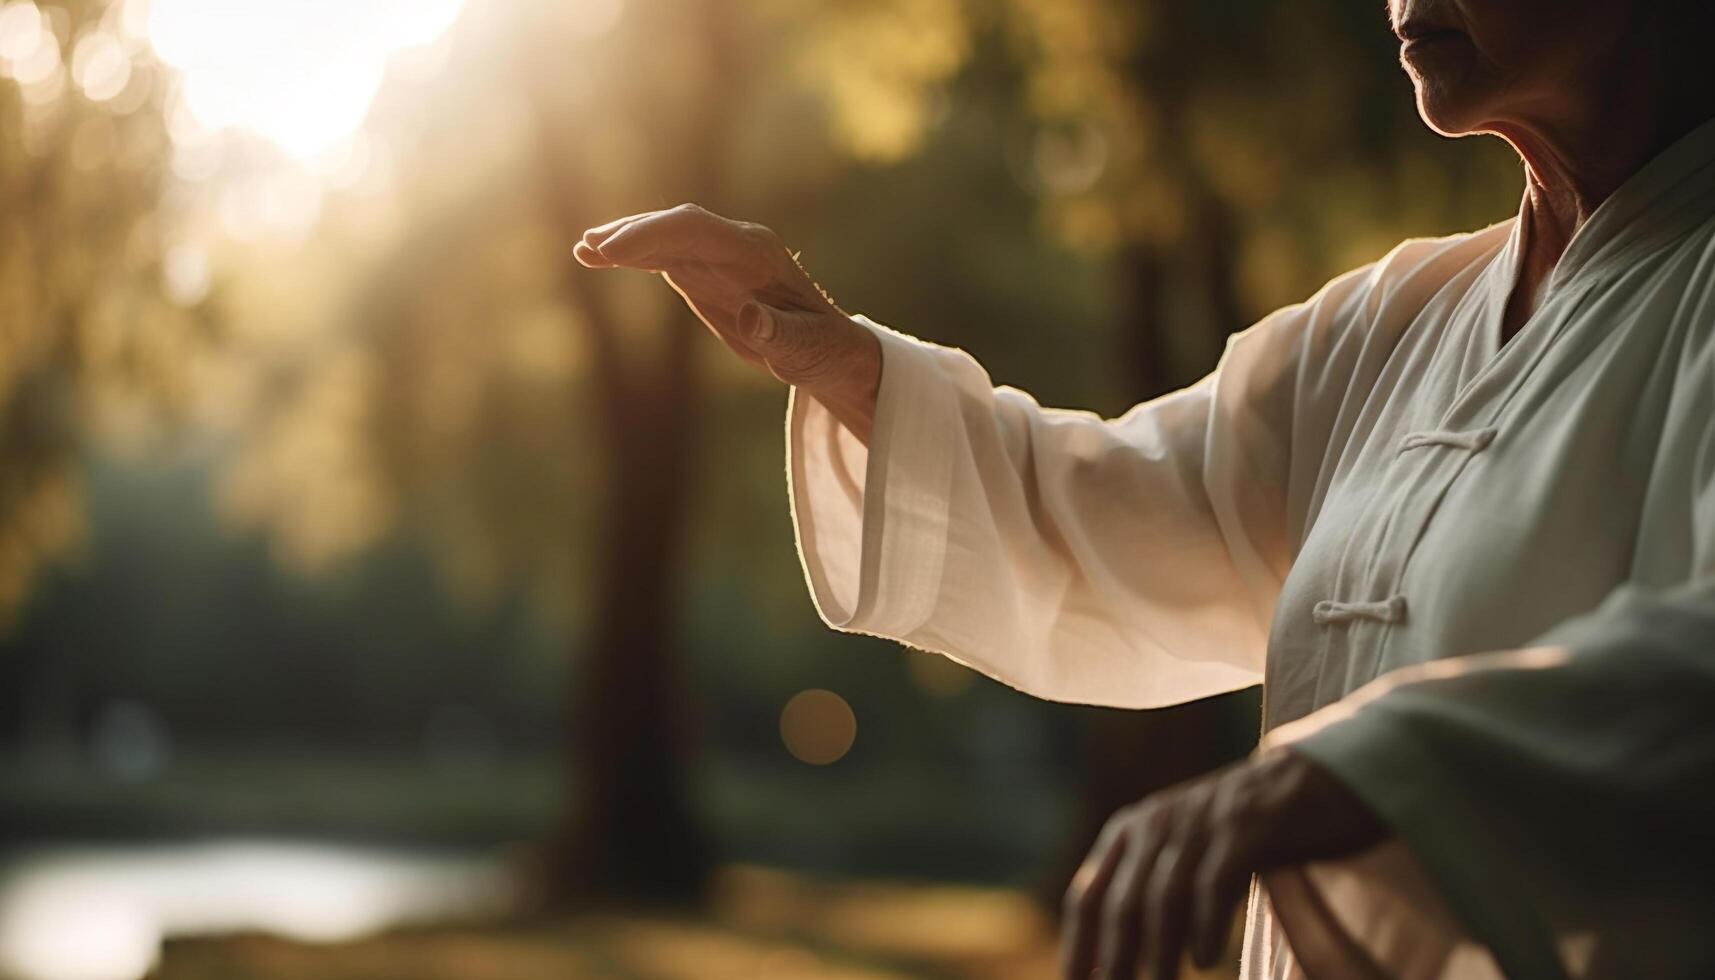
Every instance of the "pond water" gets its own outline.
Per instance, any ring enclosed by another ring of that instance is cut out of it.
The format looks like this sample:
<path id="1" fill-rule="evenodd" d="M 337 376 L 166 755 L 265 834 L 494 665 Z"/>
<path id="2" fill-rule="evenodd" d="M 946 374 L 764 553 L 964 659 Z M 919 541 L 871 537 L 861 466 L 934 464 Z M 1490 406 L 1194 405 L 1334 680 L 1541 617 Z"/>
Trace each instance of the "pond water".
<path id="1" fill-rule="evenodd" d="M 342 941 L 407 923 L 498 914 L 504 910 L 508 892 L 499 855 L 462 855 L 278 840 L 223 840 L 198 843 L 119 846 L 41 846 L 0 865 L 0 975 L 18 980 L 139 980 L 156 964 L 165 937 L 258 931 L 309 941 Z"/>

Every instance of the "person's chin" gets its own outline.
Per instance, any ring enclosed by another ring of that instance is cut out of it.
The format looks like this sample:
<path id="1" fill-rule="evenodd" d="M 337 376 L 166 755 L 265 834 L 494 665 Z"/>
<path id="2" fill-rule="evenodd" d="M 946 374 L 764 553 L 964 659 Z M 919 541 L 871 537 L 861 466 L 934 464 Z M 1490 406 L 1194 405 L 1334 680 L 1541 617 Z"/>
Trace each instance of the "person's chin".
<path id="1" fill-rule="evenodd" d="M 1410 42 L 1402 49 L 1401 62 L 1414 83 L 1420 115 L 1426 124 L 1443 136 L 1459 136 L 1474 132 L 1481 119 L 1487 92 L 1482 64 L 1475 49 L 1462 34 L 1450 33 Z"/>
<path id="2" fill-rule="evenodd" d="M 1469 78 L 1419 77 L 1416 81 L 1418 113 L 1426 125 L 1442 136 L 1457 137 L 1486 131 L 1483 124 L 1488 115 L 1483 111 L 1487 100 L 1482 97 L 1479 86 L 1469 84 Z"/>

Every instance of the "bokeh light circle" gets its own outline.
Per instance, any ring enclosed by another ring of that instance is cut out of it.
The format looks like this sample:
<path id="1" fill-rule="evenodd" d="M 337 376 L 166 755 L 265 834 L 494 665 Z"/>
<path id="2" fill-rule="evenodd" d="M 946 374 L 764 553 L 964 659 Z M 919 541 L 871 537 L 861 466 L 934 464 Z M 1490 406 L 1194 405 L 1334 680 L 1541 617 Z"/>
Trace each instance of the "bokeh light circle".
<path id="1" fill-rule="evenodd" d="M 854 712 L 845 699 L 833 692 L 822 689 L 807 689 L 793 696 L 783 708 L 780 719 L 781 738 L 788 752 L 800 761 L 814 765 L 828 765 L 847 755 L 855 740 L 856 720 Z"/>
<path id="2" fill-rule="evenodd" d="M 46 22 L 39 9 L 27 0 L 21 0 L 0 7 L 0 61 L 17 61 L 29 57 L 36 49 L 46 31 Z"/>
<path id="3" fill-rule="evenodd" d="M 73 78 L 88 99 L 95 102 L 105 102 L 119 95 L 130 81 L 131 71 L 131 60 L 118 38 L 109 32 L 97 31 L 84 36 L 75 47 L 71 63 Z"/>

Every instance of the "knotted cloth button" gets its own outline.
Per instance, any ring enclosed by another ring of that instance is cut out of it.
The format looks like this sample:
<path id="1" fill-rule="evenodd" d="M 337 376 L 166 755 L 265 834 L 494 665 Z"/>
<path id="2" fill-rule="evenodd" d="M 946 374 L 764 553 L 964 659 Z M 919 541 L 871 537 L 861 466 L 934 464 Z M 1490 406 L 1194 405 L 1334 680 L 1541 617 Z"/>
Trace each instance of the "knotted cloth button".
<path id="1" fill-rule="evenodd" d="M 1399 448 L 1400 452 L 1428 446 L 1444 446 L 1465 450 L 1473 453 L 1481 451 L 1489 445 L 1497 433 L 1497 429 L 1492 426 L 1478 429 L 1461 431 L 1451 430 L 1426 430 L 1409 433 L 1404 437 Z"/>
<path id="2" fill-rule="evenodd" d="M 1313 621 L 1320 625 L 1366 620 L 1390 624 L 1403 622 L 1406 612 L 1406 602 L 1403 596 L 1395 595 L 1383 600 L 1360 602 L 1344 602 L 1332 600 L 1320 600 L 1313 608 Z"/>

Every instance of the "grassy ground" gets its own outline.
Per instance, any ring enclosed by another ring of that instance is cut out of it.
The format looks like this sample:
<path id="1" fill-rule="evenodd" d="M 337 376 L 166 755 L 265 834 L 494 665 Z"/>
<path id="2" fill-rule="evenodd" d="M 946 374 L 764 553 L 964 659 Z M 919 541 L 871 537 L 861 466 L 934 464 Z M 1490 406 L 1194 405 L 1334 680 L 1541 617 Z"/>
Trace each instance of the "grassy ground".
<path id="1" fill-rule="evenodd" d="M 256 936 L 170 941 L 157 980 L 268 980 L 312 977 L 321 980 L 532 980 L 536 978 L 604 978 L 608 980 L 1009 980 L 1046 980 L 1055 974 L 1055 926 L 1048 914 L 1022 893 L 1010 890 L 914 884 L 832 881 L 749 867 L 730 869 L 720 876 L 708 917 L 589 915 L 529 924 L 450 926 L 398 932 L 343 945 L 314 945 Z M 1219 969 L 1189 977 L 1231 977 L 1236 969 L 1231 961 Z"/>

